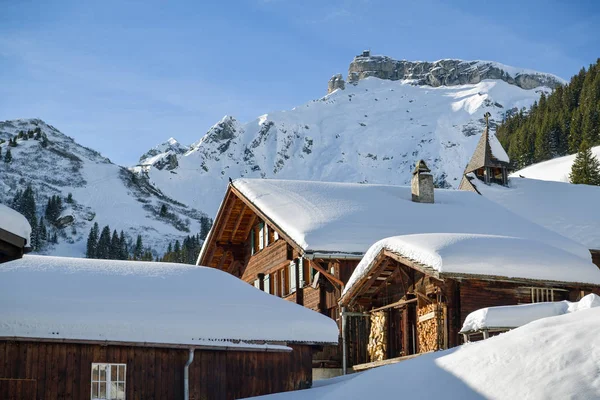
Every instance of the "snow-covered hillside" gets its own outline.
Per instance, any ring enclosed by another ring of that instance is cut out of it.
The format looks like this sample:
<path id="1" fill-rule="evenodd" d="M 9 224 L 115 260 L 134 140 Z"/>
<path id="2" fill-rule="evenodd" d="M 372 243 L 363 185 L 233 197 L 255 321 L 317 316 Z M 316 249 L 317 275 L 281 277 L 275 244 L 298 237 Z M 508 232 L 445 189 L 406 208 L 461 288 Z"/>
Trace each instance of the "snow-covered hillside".
<path id="1" fill-rule="evenodd" d="M 115 165 L 95 151 L 82 146 L 53 127 L 37 119 L 0 122 L 0 138 L 6 141 L 0 147 L 4 158 L 9 148 L 13 159 L 9 164 L 0 159 L 0 203 L 9 204 L 17 190 L 23 190 L 30 182 L 35 192 L 38 215 L 43 215 L 43 210 L 50 196 L 57 195 L 63 198 L 64 211 L 60 214 L 61 228 L 56 230 L 59 244 L 52 244 L 42 252 L 57 255 L 84 256 L 87 236 L 94 221 L 101 226 L 109 225 L 111 229 L 122 230 L 132 239 L 141 233 L 145 245 L 149 245 L 162 254 L 168 242 L 200 231 L 199 220 L 204 214 L 171 199 L 125 168 Z M 8 140 L 22 131 L 26 133 L 39 128 L 40 138 L 17 139 L 17 147 L 8 147 Z M 70 192 L 74 201 L 68 204 L 65 200 Z M 166 214 L 160 212 L 163 203 L 167 209 Z"/>
<path id="2" fill-rule="evenodd" d="M 569 176 L 576 154 L 560 157 L 528 166 L 518 171 L 514 172 L 511 176 L 528 178 L 549 181 L 554 181 L 569 182 Z M 592 152 L 600 161 L 600 146 L 592 147 Z"/>
<path id="3" fill-rule="evenodd" d="M 269 400 L 340 399 L 395 399 L 403 394 L 412 399 L 427 399 L 442 398 L 450 400 L 519 399 L 600 399 L 600 372 L 598 366 L 600 355 L 600 308 L 593 308 L 564 315 L 538 320 L 509 332 L 481 342 L 466 344 L 453 349 L 423 355 L 414 359 L 356 374 L 316 383 L 315 388 L 261 397 Z"/>
<path id="4" fill-rule="evenodd" d="M 493 121 L 501 121 L 505 114 L 530 105 L 543 93 L 551 90 L 543 87 L 527 90 L 500 80 L 485 80 L 475 84 L 436 87 L 417 85 L 411 80 L 390 80 L 368 77 L 321 98 L 290 110 L 270 113 L 244 124 L 229 116 L 223 118 L 183 155 L 170 155 L 178 159 L 169 167 L 144 165 L 136 168 L 146 170 L 150 181 L 170 197 L 213 215 L 221 200 L 229 178 L 253 177 L 375 183 L 406 184 L 410 181 L 412 167 L 418 159 L 424 159 L 432 170 L 438 185 L 442 187 L 457 187 L 465 167 L 476 145 L 484 126 L 483 115 L 489 110 Z"/>

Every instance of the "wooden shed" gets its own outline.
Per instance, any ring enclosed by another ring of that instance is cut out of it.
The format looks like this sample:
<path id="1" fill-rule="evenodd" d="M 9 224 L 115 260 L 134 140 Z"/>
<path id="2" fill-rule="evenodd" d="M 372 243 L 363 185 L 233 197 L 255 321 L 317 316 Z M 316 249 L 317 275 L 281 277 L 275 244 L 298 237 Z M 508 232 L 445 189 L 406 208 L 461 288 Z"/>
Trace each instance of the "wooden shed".
<path id="1" fill-rule="evenodd" d="M 362 331 L 348 327 L 344 340 L 350 349 L 357 347 L 368 349 L 353 369 L 360 370 L 402 360 L 417 354 L 449 348 L 462 343 L 459 332 L 467 315 L 478 309 L 486 307 L 567 300 L 576 301 L 589 293 L 600 294 L 600 271 L 588 258 L 529 239 L 500 236 L 453 234 L 422 234 L 392 237 L 381 241 L 374 245 L 354 272 L 340 300 L 340 304 L 348 310 L 346 318 L 366 320 L 370 328 Z"/>
<path id="2" fill-rule="evenodd" d="M 26 218 L 16 211 L 4 205 L 0 204 L 0 263 L 9 261 L 20 258 L 29 250 L 31 228 Z"/>
<path id="3" fill-rule="evenodd" d="M 210 268 L 175 264 L 63 258 L 25 255 L 22 259 L 4 263 L 0 269 L 0 399 L 234 399 L 311 387 L 312 381 L 311 361 L 314 352 L 337 342 L 338 331 L 334 321 L 310 310 L 268 295 L 220 271 Z"/>

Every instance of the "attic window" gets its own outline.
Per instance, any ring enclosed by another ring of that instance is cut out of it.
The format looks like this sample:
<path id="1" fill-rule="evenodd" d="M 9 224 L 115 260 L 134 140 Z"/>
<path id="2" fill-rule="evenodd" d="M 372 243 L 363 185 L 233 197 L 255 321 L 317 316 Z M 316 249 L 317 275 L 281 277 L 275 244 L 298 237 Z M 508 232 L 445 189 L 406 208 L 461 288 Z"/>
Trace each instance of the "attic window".
<path id="1" fill-rule="evenodd" d="M 125 400 L 126 380 L 126 364 L 117 364 L 93 363 L 92 366 L 91 393 L 91 400 Z"/>

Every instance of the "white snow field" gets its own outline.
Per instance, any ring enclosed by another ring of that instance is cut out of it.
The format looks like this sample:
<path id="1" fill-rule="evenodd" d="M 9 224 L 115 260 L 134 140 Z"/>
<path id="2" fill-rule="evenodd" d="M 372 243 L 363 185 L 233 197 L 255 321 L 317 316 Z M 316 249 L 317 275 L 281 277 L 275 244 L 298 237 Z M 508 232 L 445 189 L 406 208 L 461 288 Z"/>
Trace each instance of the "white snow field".
<path id="1" fill-rule="evenodd" d="M 259 397 L 264 399 L 280 400 L 396 399 L 400 398 L 419 399 L 478 400 L 483 399 L 507 400 L 522 399 L 536 400 L 557 399 L 589 400 L 600 398 L 600 308 L 597 307 L 568 314 L 538 320 L 511 331 L 480 342 L 466 344 L 449 350 L 426 354 L 410 360 L 327 381 L 320 382 L 316 388 Z"/>
<path id="2" fill-rule="evenodd" d="M 5 230 L 27 240 L 27 247 L 30 243 L 31 227 L 29 223 L 25 217 L 21 214 L 11 208 L 0 203 L 0 228 Z"/>
<path id="3" fill-rule="evenodd" d="M 541 180 L 549 181 L 570 182 L 569 176 L 576 154 L 575 154 L 565 156 L 556 158 L 528 166 L 511 174 L 511 177 L 522 177 Z M 600 160 L 600 146 L 592 147 L 592 152 L 596 158 Z"/>
<path id="4" fill-rule="evenodd" d="M 290 110 L 271 112 L 245 124 L 228 115 L 211 128 L 185 155 L 178 155 L 178 166 L 171 170 L 149 167 L 147 159 L 141 169 L 147 169 L 151 181 L 168 196 L 211 215 L 215 214 L 230 177 L 268 178 L 373 183 L 402 185 L 410 183 L 412 167 L 421 158 L 426 160 L 440 186 L 457 187 L 484 128 L 483 114 L 489 110 L 493 120 L 499 122 L 507 111 L 529 107 L 540 95 L 552 91 L 543 87 L 527 90 L 500 80 L 485 80 L 475 84 L 435 87 L 414 85 L 412 81 L 392 81 L 369 77 L 326 96 Z"/>
<path id="5" fill-rule="evenodd" d="M 600 249 L 600 187 L 587 185 L 576 185 L 568 183 L 511 177 L 509 181 L 509 187 L 492 184 L 488 186 L 481 182 L 474 181 L 478 189 L 483 196 L 497 203 L 518 215 L 575 241 L 590 249 Z"/>
<path id="6" fill-rule="evenodd" d="M 243 341 L 264 341 L 338 343 L 338 329 L 335 321 L 314 311 L 265 293 L 231 275 L 213 268 L 168 263 L 103 260 L 26 255 L 21 259 L 2 264 L 0 271 L 0 337 L 16 337 L 157 343 L 225 347 L 261 347 Z"/>
<path id="7" fill-rule="evenodd" d="M 564 301 L 535 303 L 506 306 L 488 307 L 477 310 L 469 314 L 466 318 L 460 332 L 472 332 L 486 329 L 501 328 L 510 329 L 522 326 L 536 320 L 575 312 L 596 307 L 600 307 L 600 296 L 590 293 L 577 302 Z"/>

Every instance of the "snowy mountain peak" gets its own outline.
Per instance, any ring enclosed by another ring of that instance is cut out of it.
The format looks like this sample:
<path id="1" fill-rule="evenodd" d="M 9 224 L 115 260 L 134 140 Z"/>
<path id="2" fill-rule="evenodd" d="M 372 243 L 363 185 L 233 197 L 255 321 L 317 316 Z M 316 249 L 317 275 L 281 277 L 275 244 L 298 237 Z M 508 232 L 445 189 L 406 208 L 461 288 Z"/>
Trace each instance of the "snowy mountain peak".
<path id="1" fill-rule="evenodd" d="M 554 88 L 565 83 L 563 79 L 553 75 L 520 68 L 511 67 L 497 62 L 476 60 L 468 61 L 457 59 L 444 59 L 432 62 L 418 61 L 396 60 L 387 56 L 379 55 L 371 55 L 369 51 L 365 51 L 360 55 L 356 56 L 349 66 L 348 75 L 348 83 L 355 83 L 368 77 L 376 77 L 389 80 L 410 80 L 419 85 L 428 85 L 433 87 L 462 85 L 467 84 L 476 84 L 487 79 L 501 80 L 524 89 L 533 89 L 539 87 L 545 87 Z M 334 80 L 335 76 L 330 82 L 330 86 L 337 84 L 341 86 L 339 80 Z"/>
<path id="2" fill-rule="evenodd" d="M 155 166 L 156 168 L 163 169 L 163 168 L 172 169 L 176 167 L 176 159 L 175 155 L 181 155 L 187 152 L 189 148 L 181 144 L 175 139 L 172 137 L 165 142 L 154 147 L 142 155 L 139 160 L 139 165 L 144 166 Z"/>

